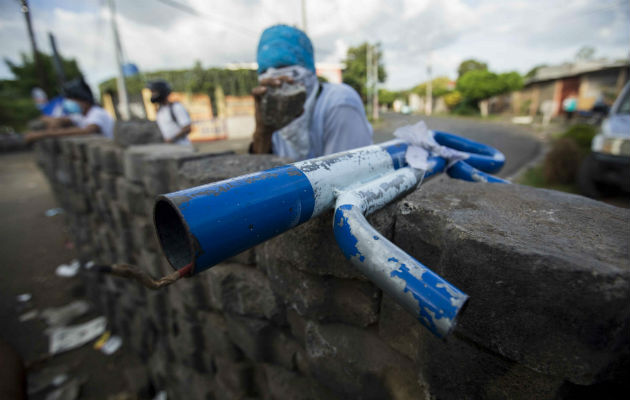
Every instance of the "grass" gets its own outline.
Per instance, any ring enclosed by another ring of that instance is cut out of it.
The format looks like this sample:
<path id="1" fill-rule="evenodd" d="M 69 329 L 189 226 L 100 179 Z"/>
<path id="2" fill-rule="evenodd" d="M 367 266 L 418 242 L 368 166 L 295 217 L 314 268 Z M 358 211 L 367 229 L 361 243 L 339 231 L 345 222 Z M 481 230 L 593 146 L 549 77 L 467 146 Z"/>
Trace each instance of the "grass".
<path id="1" fill-rule="evenodd" d="M 560 191 L 575 194 L 579 194 L 579 190 L 576 184 L 551 184 L 547 183 L 544 177 L 543 172 L 543 165 L 541 164 L 527 170 L 518 180 L 519 181 L 515 182 L 523 185 Z"/>

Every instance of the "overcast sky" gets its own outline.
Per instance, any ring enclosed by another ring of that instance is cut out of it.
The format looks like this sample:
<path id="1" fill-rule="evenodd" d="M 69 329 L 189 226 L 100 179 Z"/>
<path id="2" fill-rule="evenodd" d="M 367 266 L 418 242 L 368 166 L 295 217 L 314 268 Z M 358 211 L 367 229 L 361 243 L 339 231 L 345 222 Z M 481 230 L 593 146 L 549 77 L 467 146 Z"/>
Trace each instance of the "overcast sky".
<path id="1" fill-rule="evenodd" d="M 581 46 L 590 45 L 597 49 L 596 56 L 617 59 L 630 57 L 630 0 L 442 0 L 306 0 L 307 30 L 314 44 L 316 62 L 341 62 L 348 48 L 366 41 L 382 43 L 388 79 L 384 86 L 391 89 L 408 88 L 426 79 L 426 66 L 430 56 L 435 76 L 446 75 L 455 79 L 457 66 L 463 59 L 474 58 L 487 62 L 491 70 L 501 72 L 514 70 L 524 73 L 538 63 L 554 64 L 572 60 Z M 118 25 L 126 58 L 144 71 L 191 67 L 196 59 L 205 67 L 220 66 L 232 62 L 254 62 L 258 37 L 264 28 L 277 23 L 301 26 L 301 0 L 117 0 Z M 46 32 L 54 32 L 61 55 L 77 59 L 90 84 L 95 85 L 116 73 L 107 0 L 30 0 L 34 27 L 39 50 L 51 52 Z M 17 0 L 0 0 L 0 56 L 19 62 L 20 53 L 30 51 L 26 26 Z M 0 66 L 0 78 L 11 78 L 11 73 L 3 62 Z M 189 11 L 171 6 L 165 3 L 186 5 Z"/>

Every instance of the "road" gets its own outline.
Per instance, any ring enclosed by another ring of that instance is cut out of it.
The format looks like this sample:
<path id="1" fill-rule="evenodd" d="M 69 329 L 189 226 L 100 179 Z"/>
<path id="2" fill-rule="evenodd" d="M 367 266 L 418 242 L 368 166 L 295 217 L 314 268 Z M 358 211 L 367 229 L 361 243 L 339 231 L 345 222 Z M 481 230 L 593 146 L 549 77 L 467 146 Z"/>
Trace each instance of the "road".
<path id="1" fill-rule="evenodd" d="M 541 144 L 534 136 L 529 129 L 511 124 L 500 122 L 488 122 L 467 118 L 428 117 L 419 115 L 406 115 L 395 113 L 383 113 L 381 121 L 374 124 L 374 142 L 379 143 L 394 138 L 393 133 L 397 128 L 424 120 L 430 129 L 452 133 L 492 146 L 504 153 L 506 157 L 505 167 L 496 175 L 503 177 L 508 177 L 512 175 L 536 157 L 541 150 Z"/>
<path id="2" fill-rule="evenodd" d="M 33 310 L 41 311 L 46 308 L 63 306 L 74 300 L 82 298 L 84 289 L 80 277 L 64 278 L 54 275 L 58 264 L 67 263 L 76 257 L 64 221 L 64 214 L 46 218 L 45 211 L 57 206 L 45 178 L 36 165 L 32 151 L 0 154 L 0 182 L 3 192 L 0 202 L 0 316 L 0 339 L 16 349 L 27 365 L 31 365 L 29 372 L 35 374 L 45 369 L 60 368 L 68 373 L 70 377 L 86 381 L 82 385 L 82 398 L 103 398 L 130 390 L 122 366 L 133 366 L 139 363 L 122 348 L 115 355 L 107 356 L 87 345 L 46 360 L 44 356 L 48 349 L 48 338 L 44 332 L 47 327 L 40 317 L 24 322 L 18 320 L 19 316 Z M 28 303 L 20 303 L 15 297 L 28 292 L 32 297 Z M 98 316 L 93 310 L 76 323 Z M 43 392 L 28 397 L 35 400 L 44 399 Z"/>

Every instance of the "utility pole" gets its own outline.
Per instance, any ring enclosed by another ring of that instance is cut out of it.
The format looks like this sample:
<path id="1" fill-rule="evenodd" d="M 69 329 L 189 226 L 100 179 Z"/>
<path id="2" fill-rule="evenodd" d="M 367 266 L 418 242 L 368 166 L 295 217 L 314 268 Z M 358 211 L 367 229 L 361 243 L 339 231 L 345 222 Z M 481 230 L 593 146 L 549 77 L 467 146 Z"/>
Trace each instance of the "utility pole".
<path id="1" fill-rule="evenodd" d="M 110 17 L 114 41 L 118 73 L 117 80 L 118 102 L 118 110 L 122 119 L 124 120 L 128 120 L 130 116 L 130 111 L 125 81 L 122 67 L 123 63 L 123 55 L 116 21 L 115 12 L 114 0 L 108 0 L 108 4 L 110 9 Z"/>
<path id="2" fill-rule="evenodd" d="M 379 54 L 379 46 L 378 44 L 373 47 L 372 56 L 373 65 L 372 70 L 372 86 L 373 84 L 372 93 L 372 120 L 379 120 L 379 110 L 378 87 L 378 76 Z"/>
<path id="3" fill-rule="evenodd" d="M 54 35 L 50 32 L 48 33 L 50 44 L 52 49 L 53 57 L 53 63 L 56 72 L 58 83 L 59 88 L 63 88 L 63 86 L 66 80 L 65 74 L 63 69 L 63 65 L 61 61 L 61 58 L 58 52 Z"/>
<path id="4" fill-rule="evenodd" d="M 427 64 L 427 74 L 428 78 L 427 85 L 425 111 L 426 115 L 430 116 L 432 113 L 432 76 L 431 57 L 431 53 L 429 53 Z"/>
<path id="5" fill-rule="evenodd" d="M 30 9 L 27 0 L 20 0 L 21 6 L 21 11 L 24 15 L 26 22 L 30 40 L 33 54 L 33 58 L 35 65 L 38 77 L 39 84 L 42 89 L 45 90 L 47 81 L 43 67 L 40 57 L 35 38 L 30 15 Z"/>
<path id="6" fill-rule="evenodd" d="M 306 4 L 306 0 L 301 0 L 301 4 L 302 24 L 302 29 L 305 33 L 309 33 L 307 31 L 307 21 Z"/>
<path id="7" fill-rule="evenodd" d="M 370 44 L 366 42 L 366 94 L 367 98 L 366 101 L 367 115 L 372 117 L 372 109 L 373 105 L 372 94 L 372 76 L 373 78 L 372 70 L 373 66 L 372 55 L 372 49 Z"/>

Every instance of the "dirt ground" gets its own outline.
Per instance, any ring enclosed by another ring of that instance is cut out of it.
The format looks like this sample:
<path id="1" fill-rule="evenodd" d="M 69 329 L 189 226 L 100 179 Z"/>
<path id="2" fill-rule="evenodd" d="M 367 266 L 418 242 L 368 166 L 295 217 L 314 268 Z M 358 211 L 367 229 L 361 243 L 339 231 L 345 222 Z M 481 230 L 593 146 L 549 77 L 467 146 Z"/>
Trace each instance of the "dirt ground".
<path id="1" fill-rule="evenodd" d="M 83 289 L 78 277 L 64 278 L 55 275 L 55 270 L 58 265 L 69 262 L 76 256 L 63 222 L 64 215 L 45 216 L 46 210 L 57 207 L 47 182 L 37 167 L 31 152 L 0 154 L 0 185 L 2 192 L 0 199 L 0 322 L 0 338 L 9 344 L 19 352 L 31 376 L 52 367 L 66 369 L 69 376 L 81 379 L 81 398 L 106 399 L 130 391 L 127 375 L 130 367 L 135 365 L 135 359 L 125 353 L 124 342 L 121 349 L 112 355 L 108 356 L 93 348 L 91 342 L 85 346 L 48 358 L 48 337 L 44 332 L 47 327 L 43 319 L 37 318 L 24 322 L 19 321 L 20 316 L 33 309 L 40 311 L 47 307 L 62 306 L 82 297 Z M 20 303 L 15 297 L 28 292 L 33 298 L 27 303 Z M 91 311 L 74 322 L 85 322 L 98 315 Z M 29 398 L 33 399 L 43 399 L 48 391 L 43 391 Z"/>

